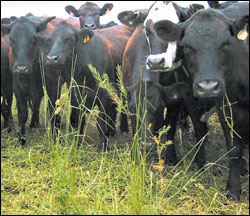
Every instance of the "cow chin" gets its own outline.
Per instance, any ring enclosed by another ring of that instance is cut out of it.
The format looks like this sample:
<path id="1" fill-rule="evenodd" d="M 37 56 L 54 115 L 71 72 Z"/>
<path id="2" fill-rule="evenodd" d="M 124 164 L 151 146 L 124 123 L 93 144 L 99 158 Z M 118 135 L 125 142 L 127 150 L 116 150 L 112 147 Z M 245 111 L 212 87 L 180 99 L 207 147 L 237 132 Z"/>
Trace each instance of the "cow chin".
<path id="1" fill-rule="evenodd" d="M 13 73 L 16 74 L 29 74 L 27 73 L 31 72 L 31 66 L 27 64 L 15 64 L 13 68 Z"/>
<path id="2" fill-rule="evenodd" d="M 219 97 L 225 95 L 226 92 L 225 83 L 224 79 L 222 75 L 218 76 L 220 75 L 215 76 L 211 75 L 204 76 L 200 75 L 202 76 L 198 76 L 194 79 L 193 86 L 193 95 L 196 97 L 204 98 Z"/>

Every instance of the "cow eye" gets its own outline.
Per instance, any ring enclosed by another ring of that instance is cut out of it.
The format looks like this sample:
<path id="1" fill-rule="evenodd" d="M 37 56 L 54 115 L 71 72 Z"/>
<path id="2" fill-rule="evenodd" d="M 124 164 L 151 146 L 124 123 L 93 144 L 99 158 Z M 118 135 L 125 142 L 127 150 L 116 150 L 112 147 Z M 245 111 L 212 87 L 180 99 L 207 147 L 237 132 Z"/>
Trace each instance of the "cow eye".
<path id="1" fill-rule="evenodd" d="M 15 43 L 13 39 L 11 38 L 10 39 L 10 43 L 12 47 Z"/>
<path id="2" fill-rule="evenodd" d="M 35 43 L 37 38 L 36 35 L 33 35 L 33 36 L 31 40 L 32 43 Z"/>
<path id="3" fill-rule="evenodd" d="M 223 50 L 229 49 L 231 44 L 230 42 L 225 42 L 221 45 L 220 49 Z"/>
<path id="4" fill-rule="evenodd" d="M 193 47 L 188 46 L 184 46 L 184 53 L 189 54 L 195 54 L 196 53 L 195 49 L 191 48 Z"/>
<path id="5" fill-rule="evenodd" d="M 46 41 L 46 45 L 49 46 L 50 46 L 52 42 L 51 38 L 47 38 Z"/>
<path id="6" fill-rule="evenodd" d="M 74 42 L 74 38 L 75 37 L 69 36 L 65 38 L 66 41 L 71 43 Z"/>

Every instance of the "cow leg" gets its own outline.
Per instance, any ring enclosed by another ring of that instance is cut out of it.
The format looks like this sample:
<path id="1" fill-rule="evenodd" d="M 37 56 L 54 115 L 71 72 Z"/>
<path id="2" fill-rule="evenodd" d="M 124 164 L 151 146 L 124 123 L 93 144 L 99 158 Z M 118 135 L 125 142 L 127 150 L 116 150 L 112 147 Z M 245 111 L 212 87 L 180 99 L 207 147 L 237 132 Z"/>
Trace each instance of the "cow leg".
<path id="1" fill-rule="evenodd" d="M 41 76 L 40 71 L 39 69 L 34 69 L 34 73 L 32 77 L 30 79 L 31 91 L 32 109 L 32 116 L 30 126 L 30 128 L 36 128 L 38 127 L 40 123 L 39 119 L 40 107 L 41 101 L 44 94 L 43 92 Z"/>
<path id="2" fill-rule="evenodd" d="M 40 120 L 39 122 L 39 120 L 40 106 L 43 95 L 37 95 L 34 99 L 33 97 L 32 110 L 32 116 L 30 126 L 30 128 L 37 128 L 39 125 Z"/>
<path id="3" fill-rule="evenodd" d="M 22 95 L 19 94 L 18 96 L 16 93 L 16 98 L 18 110 L 18 118 L 20 130 L 18 133 L 19 141 L 22 144 L 20 145 L 25 145 L 26 140 L 25 133 L 25 124 L 27 120 L 28 116 L 27 101 L 26 97 Z"/>
<path id="4" fill-rule="evenodd" d="M 79 131 L 79 135 L 82 134 L 83 134 L 83 130 L 85 125 L 85 115 L 86 114 L 82 115 L 84 113 L 84 109 L 82 107 L 80 110 L 80 106 L 79 103 L 81 102 L 81 98 L 78 91 L 75 91 L 73 88 L 71 96 L 71 105 L 72 109 L 71 110 L 71 114 L 70 119 L 72 127 L 76 130 Z M 78 148 L 82 142 L 82 136 L 79 136 L 78 143 Z M 79 120 L 81 124 L 80 126 L 79 124 Z M 87 101 L 86 102 L 87 104 Z"/>
<path id="5" fill-rule="evenodd" d="M 172 140 L 172 144 L 168 145 L 167 146 L 164 153 L 165 154 L 164 159 L 165 157 L 165 163 L 169 165 L 173 165 L 177 164 L 177 159 L 176 152 L 174 144 L 174 140 L 176 129 L 177 120 L 179 115 L 179 110 L 178 106 L 172 106 L 172 105 L 168 107 L 166 117 L 163 124 L 167 126 L 170 125 L 170 128 L 168 132 L 167 133 L 167 140 Z"/>
<path id="6" fill-rule="evenodd" d="M 103 95 L 101 102 L 97 104 L 100 112 L 97 120 L 97 126 L 99 133 L 100 138 L 99 145 L 99 150 L 104 151 L 108 150 L 107 141 L 107 137 L 109 136 L 111 127 L 110 126 L 109 124 L 112 124 L 112 127 L 115 127 L 114 122 L 112 115 L 114 115 L 115 111 L 114 104 L 112 104 L 112 100 L 108 97 L 104 97 Z"/>
<path id="7" fill-rule="evenodd" d="M 112 109 L 110 110 L 108 119 L 109 121 L 108 120 L 109 124 L 109 135 L 114 136 L 115 136 L 116 132 L 116 124 L 115 126 L 116 121 L 116 117 L 117 113 L 116 108 L 116 104 L 112 104 Z"/>
<path id="8" fill-rule="evenodd" d="M 236 134 L 233 134 L 233 138 L 232 138 L 230 133 L 231 129 L 228 126 L 223 113 L 222 107 L 223 107 L 223 103 L 222 99 L 218 99 L 217 101 L 216 99 L 216 105 L 218 114 L 223 131 L 226 139 L 227 149 L 229 151 L 230 163 L 230 168 L 228 182 L 227 180 L 226 192 L 228 199 L 230 199 L 236 201 L 240 200 L 241 188 L 240 175 L 245 174 L 247 169 L 246 164 L 243 158 L 242 159 L 243 153 L 243 148 L 244 144 L 241 142 L 245 141 L 246 143 L 245 137 L 249 137 L 249 130 L 248 125 L 243 125 L 242 122 L 238 121 L 237 116 L 242 113 L 240 112 L 243 110 L 237 109 L 237 105 L 233 105 L 232 108 L 233 112 L 234 130 L 237 132 L 241 131 L 243 133 L 239 134 L 243 137 L 239 138 Z M 226 116 L 231 116 L 227 107 L 224 108 L 225 110 Z M 239 128 L 243 128 L 243 130 L 239 130 Z"/>
<path id="9" fill-rule="evenodd" d="M 104 111 L 100 111 L 97 121 L 97 126 L 99 133 L 100 140 L 99 141 L 99 149 L 100 151 L 104 151 L 108 150 L 107 147 L 107 138 L 109 134 L 108 125 L 106 124 L 107 118 L 105 113 L 102 112 Z"/>
<path id="10" fill-rule="evenodd" d="M 55 125 L 58 129 L 60 127 L 61 123 L 61 118 L 59 114 L 55 114 L 54 112 L 56 111 L 56 106 L 55 104 L 57 99 L 60 98 L 61 94 L 61 89 L 62 83 L 59 83 L 59 87 L 58 85 L 58 81 L 56 78 L 54 81 L 54 77 L 46 74 L 46 85 L 47 93 L 49 98 L 48 107 L 48 116 L 51 123 L 51 126 L 53 134 L 54 134 L 54 127 Z M 51 72 L 49 69 L 48 72 Z"/>
<path id="11" fill-rule="evenodd" d="M 184 100 L 185 108 L 191 119 L 194 127 L 196 142 L 200 144 L 197 146 L 198 150 L 198 151 L 195 157 L 195 162 L 197 163 L 198 167 L 198 169 L 200 169 L 204 168 L 205 162 L 205 147 L 206 137 L 205 137 L 208 131 L 207 124 L 206 122 L 201 122 L 200 119 L 203 114 L 203 113 L 200 109 L 201 106 L 199 104 L 192 95 L 191 93 L 187 93 Z M 204 139 L 204 140 L 201 139 L 205 138 Z"/>
<path id="12" fill-rule="evenodd" d="M 8 128 L 8 132 L 12 131 L 11 130 L 11 126 L 13 123 L 13 119 L 11 110 L 12 104 L 12 99 L 13 91 L 7 91 L 2 94 L 4 95 L 2 104 L 1 108 L 1 112 L 3 116 L 4 120 L 4 128 Z M 10 122 L 11 120 L 11 124 Z"/>
<path id="13" fill-rule="evenodd" d="M 77 130 L 78 130 L 79 128 L 79 133 L 82 134 L 83 132 L 84 127 L 85 123 L 85 115 L 82 116 L 82 114 L 84 111 L 79 109 L 78 107 L 78 103 L 74 103 L 77 102 L 73 99 L 73 102 L 71 99 L 71 106 L 72 106 L 70 119 L 72 127 Z M 80 129 L 79 126 L 79 121 L 81 118 L 81 122 Z M 73 98 L 73 94 L 72 97 Z"/>
<path id="14" fill-rule="evenodd" d="M 199 149 L 195 157 L 195 162 L 197 163 L 198 167 L 198 169 L 202 169 L 204 167 L 205 163 L 205 145 L 206 139 L 205 134 L 206 135 L 208 131 L 207 124 L 206 122 L 201 122 L 200 119 L 199 111 L 197 110 L 189 110 L 190 117 L 192 121 L 194 128 L 196 140 L 196 142 L 200 144 L 196 147 Z M 205 138 L 205 140 L 202 141 L 203 138 Z"/>
<path id="15" fill-rule="evenodd" d="M 122 134 L 124 132 L 128 134 L 129 131 L 128 126 L 128 119 L 126 114 L 122 113 L 120 115 L 120 130 Z"/>

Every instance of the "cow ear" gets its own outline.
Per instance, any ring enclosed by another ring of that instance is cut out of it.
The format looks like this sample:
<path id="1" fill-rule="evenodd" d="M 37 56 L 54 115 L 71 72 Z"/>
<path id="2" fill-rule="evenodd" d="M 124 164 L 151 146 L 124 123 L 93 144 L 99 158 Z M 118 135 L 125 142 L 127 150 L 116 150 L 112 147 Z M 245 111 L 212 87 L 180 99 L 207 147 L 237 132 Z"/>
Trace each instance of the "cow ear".
<path id="1" fill-rule="evenodd" d="M 29 17 L 35 16 L 31 13 L 29 13 L 24 16 Z"/>
<path id="2" fill-rule="evenodd" d="M 140 24 L 144 22 L 147 16 L 147 15 L 146 11 L 144 14 L 144 11 L 142 12 L 138 10 L 136 11 L 125 11 L 118 14 L 118 18 L 121 23 L 129 26 L 135 26 Z"/>
<path id="3" fill-rule="evenodd" d="M 92 30 L 88 29 L 81 29 L 79 33 L 79 37 L 81 41 L 82 40 L 84 44 L 89 42 L 92 37 L 94 34 L 94 32 Z"/>
<path id="4" fill-rule="evenodd" d="M 46 29 L 48 23 L 52 20 L 56 18 L 56 16 L 52 16 L 54 17 L 50 17 L 43 21 L 39 24 L 38 24 L 37 28 L 37 32 L 40 32 Z"/>
<path id="5" fill-rule="evenodd" d="M 210 8 L 215 8 L 216 9 L 220 8 L 221 3 L 220 5 L 219 1 L 207 1 Z"/>
<path id="6" fill-rule="evenodd" d="M 131 15 L 132 11 L 124 11 L 118 14 L 118 20 L 123 24 L 128 25 L 129 18 Z"/>
<path id="7" fill-rule="evenodd" d="M 11 28 L 11 24 L 1 24 L 1 31 L 3 35 L 4 35 L 9 33 Z"/>
<path id="8" fill-rule="evenodd" d="M 74 17 L 79 17 L 80 15 L 79 11 L 73 6 L 71 5 L 69 5 L 65 7 L 66 12 L 70 15 Z"/>
<path id="9" fill-rule="evenodd" d="M 11 19 L 9 18 L 2 18 L 1 20 L 1 24 L 11 24 Z"/>
<path id="10" fill-rule="evenodd" d="M 154 29 L 156 33 L 157 38 L 165 42 L 173 41 L 177 41 L 181 39 L 182 35 L 182 29 L 180 25 L 175 24 L 170 21 L 166 20 L 161 20 L 163 21 L 156 22 L 154 25 Z"/>
<path id="11" fill-rule="evenodd" d="M 15 16 L 11 16 L 10 19 L 12 23 L 14 21 L 18 18 Z"/>
<path id="12" fill-rule="evenodd" d="M 245 40 L 249 33 L 249 14 L 243 16 L 239 19 L 233 22 L 232 27 L 232 31 L 234 35 L 237 35 L 237 38 L 240 40 Z"/>
<path id="13" fill-rule="evenodd" d="M 127 98 L 128 104 L 132 98 L 132 94 L 134 94 L 136 90 L 136 84 L 133 85 L 128 87 L 125 87 L 127 94 Z"/>
<path id="14" fill-rule="evenodd" d="M 127 94 L 127 100 L 128 104 L 131 99 L 131 93 L 133 88 L 132 87 L 132 86 L 128 87 L 125 87 Z"/>
<path id="15" fill-rule="evenodd" d="M 102 16 L 106 14 L 110 11 L 112 10 L 113 6 L 113 4 L 111 3 L 108 3 L 104 4 L 104 5 L 100 10 L 100 16 Z"/>

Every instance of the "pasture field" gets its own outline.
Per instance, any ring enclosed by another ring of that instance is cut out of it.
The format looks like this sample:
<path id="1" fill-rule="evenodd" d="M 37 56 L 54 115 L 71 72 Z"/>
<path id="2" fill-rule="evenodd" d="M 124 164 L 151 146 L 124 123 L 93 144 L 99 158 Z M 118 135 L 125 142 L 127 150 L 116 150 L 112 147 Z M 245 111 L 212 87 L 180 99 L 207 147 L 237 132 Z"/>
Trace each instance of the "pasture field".
<path id="1" fill-rule="evenodd" d="M 110 148 L 107 152 L 103 153 L 98 150 L 98 143 L 99 135 L 95 125 L 95 110 L 88 114 L 86 120 L 86 132 L 81 145 L 77 149 L 77 141 L 79 134 L 69 129 L 69 117 L 68 100 L 67 96 L 63 97 L 65 107 L 62 108 L 64 117 L 62 127 L 56 141 L 50 138 L 46 121 L 45 98 L 41 105 L 40 128 L 29 130 L 29 120 L 26 125 L 27 131 L 27 144 L 23 147 L 19 145 L 17 136 L 14 130 L 10 133 L 5 130 L 1 130 L 1 214 L 5 215 L 20 214 L 33 214 L 38 215 L 57 214 L 178 214 L 245 215 L 249 215 L 249 175 L 242 177 L 242 190 L 241 201 L 237 203 L 229 201 L 224 197 L 224 192 L 228 175 L 228 161 L 225 140 L 216 114 L 212 115 L 208 122 L 210 131 L 207 138 L 206 153 L 207 165 L 203 173 L 196 170 L 196 165 L 192 163 L 196 149 L 193 148 L 195 144 L 194 133 L 191 123 L 187 129 L 178 128 L 176 135 L 176 146 L 178 157 L 182 161 L 176 166 L 163 166 L 159 160 L 158 152 L 154 151 L 144 154 L 139 151 L 131 157 L 132 146 L 138 146 L 137 138 L 133 138 L 130 126 L 129 134 L 120 134 L 118 119 L 116 124 L 117 130 L 115 137 L 110 138 L 109 143 Z M 12 110 L 16 127 L 17 125 L 17 112 L 15 98 Z M 248 149 L 245 149 L 245 158 L 249 164 Z M 67 95 L 68 89 L 64 86 L 63 93 Z M 1 129 L 4 121 L 1 116 Z"/>

